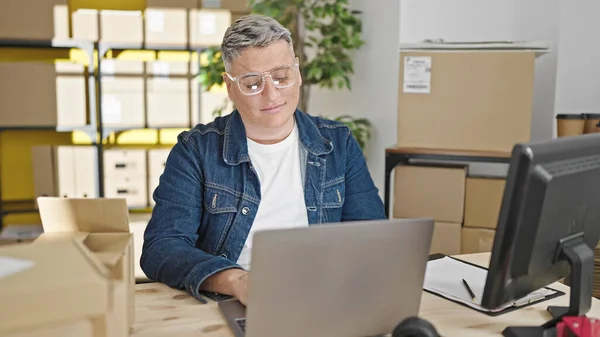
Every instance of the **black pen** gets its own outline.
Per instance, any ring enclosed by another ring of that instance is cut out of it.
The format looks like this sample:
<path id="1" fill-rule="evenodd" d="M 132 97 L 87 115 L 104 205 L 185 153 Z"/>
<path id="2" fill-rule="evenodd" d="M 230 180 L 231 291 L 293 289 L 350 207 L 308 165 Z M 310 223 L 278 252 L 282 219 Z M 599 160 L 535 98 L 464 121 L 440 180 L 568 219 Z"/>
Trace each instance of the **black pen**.
<path id="1" fill-rule="evenodd" d="M 472 291 L 470 287 L 464 278 L 462 281 L 466 289 L 471 297 L 474 303 L 475 301 L 476 303 L 476 298 L 474 293 Z"/>

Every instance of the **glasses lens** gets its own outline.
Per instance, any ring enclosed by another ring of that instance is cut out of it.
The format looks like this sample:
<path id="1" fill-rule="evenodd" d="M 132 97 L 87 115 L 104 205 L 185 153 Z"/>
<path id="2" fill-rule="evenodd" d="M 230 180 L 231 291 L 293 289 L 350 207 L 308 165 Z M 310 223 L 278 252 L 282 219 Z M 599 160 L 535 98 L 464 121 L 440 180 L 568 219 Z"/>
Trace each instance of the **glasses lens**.
<path id="1" fill-rule="evenodd" d="M 239 80 L 239 84 L 240 90 L 244 93 L 249 94 L 253 94 L 257 93 L 261 91 L 263 87 L 262 76 L 256 75 L 249 75 L 247 76 L 241 77 Z"/>
<path id="2" fill-rule="evenodd" d="M 278 88 L 283 88 L 288 87 L 294 84 L 296 79 L 296 73 L 294 67 L 283 67 L 272 71 L 271 75 L 273 82 L 274 86 Z"/>

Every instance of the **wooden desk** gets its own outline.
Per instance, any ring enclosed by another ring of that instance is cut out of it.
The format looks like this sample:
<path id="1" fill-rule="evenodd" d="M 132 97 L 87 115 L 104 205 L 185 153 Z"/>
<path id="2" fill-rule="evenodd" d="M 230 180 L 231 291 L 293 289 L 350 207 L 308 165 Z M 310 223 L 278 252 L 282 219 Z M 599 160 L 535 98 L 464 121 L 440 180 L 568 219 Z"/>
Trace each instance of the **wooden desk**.
<path id="1" fill-rule="evenodd" d="M 209 304 L 204 305 L 182 291 L 175 290 L 158 283 L 136 285 L 136 321 L 132 337 L 161 337 L 165 336 L 174 337 L 233 337 L 221 316 L 216 303 L 209 300 Z M 490 317 L 428 293 L 423 293 L 422 301 L 419 316 L 431 321 L 443 337 L 484 337 L 501 336 L 501 332 L 507 325 L 540 325 L 550 319 L 545 310 L 548 305 L 567 305 L 569 297 L 569 288 L 562 284 L 556 283 L 551 287 L 565 291 L 566 295 L 506 314 L 496 317 Z M 489 258 L 489 253 L 476 254 L 459 256 L 461 259 L 481 265 L 487 266 Z M 593 298 L 592 309 L 588 315 L 590 317 L 600 317 L 600 301 Z"/>

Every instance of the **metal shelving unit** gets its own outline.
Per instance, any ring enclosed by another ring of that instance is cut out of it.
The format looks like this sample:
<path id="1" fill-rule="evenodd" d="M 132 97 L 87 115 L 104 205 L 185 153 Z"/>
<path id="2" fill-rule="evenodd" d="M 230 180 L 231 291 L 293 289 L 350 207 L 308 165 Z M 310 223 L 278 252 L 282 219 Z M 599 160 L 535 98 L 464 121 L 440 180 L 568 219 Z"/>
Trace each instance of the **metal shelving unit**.
<path id="1" fill-rule="evenodd" d="M 61 49 L 65 50 L 78 49 L 85 51 L 89 57 L 87 69 L 88 73 L 88 106 L 90 117 L 90 123 L 82 127 L 42 126 L 20 126 L 0 127 L 0 133 L 6 131 L 25 131 L 48 130 L 60 132 L 71 132 L 80 131 L 88 135 L 91 141 L 90 146 L 96 147 L 97 157 L 95 176 L 95 181 L 98 193 L 97 197 L 105 197 L 104 184 L 104 141 L 113 133 L 131 130 L 181 128 L 192 127 L 192 125 L 150 127 L 104 126 L 102 120 L 102 65 L 109 51 L 177 51 L 197 53 L 198 67 L 194 69 L 199 69 L 200 54 L 206 47 L 170 46 L 135 44 L 130 45 L 70 40 L 34 40 L 0 39 L 0 48 L 47 49 Z M 3 201 L 1 191 L 2 183 L 0 178 L 0 230 L 2 229 L 3 219 L 6 215 L 13 214 L 36 213 L 35 200 L 9 201 Z M 149 212 L 152 207 L 131 209 L 135 212 Z M 94 60 L 97 54 L 97 68 Z M 196 74 L 188 74 L 192 77 Z M 199 101 L 201 95 L 197 95 Z M 198 107 L 202 106 L 198 101 Z M 192 113 L 200 113 L 199 110 Z M 0 173 L 2 166 L 0 161 Z M 198 83 L 200 93 L 200 83 Z"/>

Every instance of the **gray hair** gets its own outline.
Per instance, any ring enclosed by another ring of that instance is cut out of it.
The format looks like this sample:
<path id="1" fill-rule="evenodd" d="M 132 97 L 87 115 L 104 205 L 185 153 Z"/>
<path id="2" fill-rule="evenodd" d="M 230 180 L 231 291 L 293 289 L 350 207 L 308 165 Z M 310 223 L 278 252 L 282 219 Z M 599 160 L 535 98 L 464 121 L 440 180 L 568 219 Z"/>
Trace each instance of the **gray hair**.
<path id="1" fill-rule="evenodd" d="M 239 57 L 244 49 L 251 47 L 265 47 L 273 43 L 283 39 L 288 43 L 293 54 L 293 46 L 291 32 L 276 20 L 270 17 L 256 14 L 249 14 L 238 19 L 226 30 L 221 47 L 221 52 L 226 71 L 229 71 L 231 64 L 235 58 Z"/>

